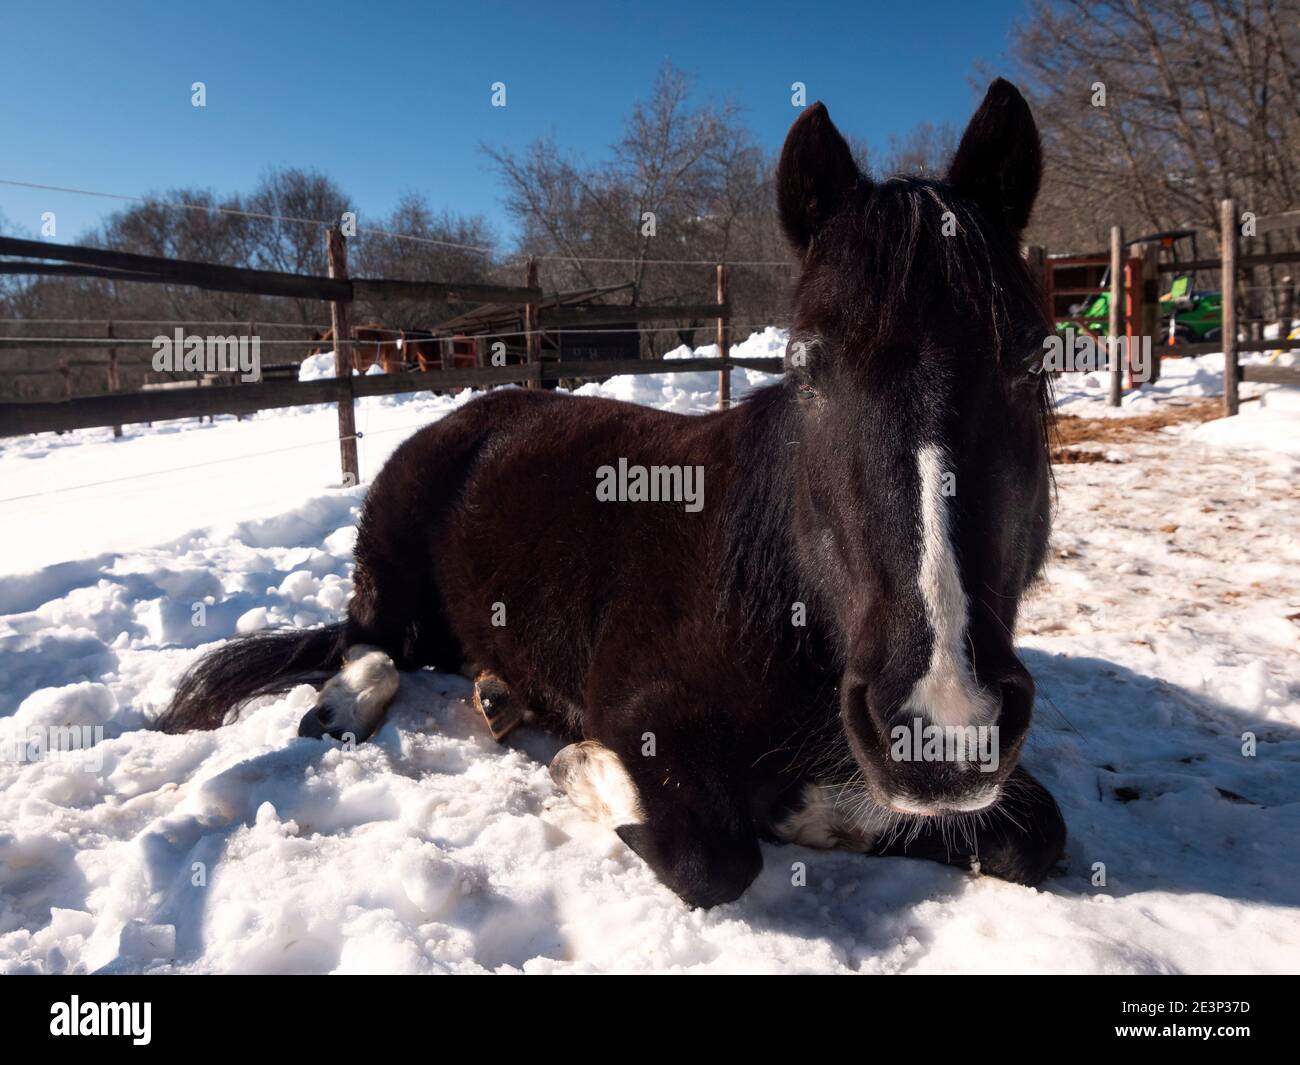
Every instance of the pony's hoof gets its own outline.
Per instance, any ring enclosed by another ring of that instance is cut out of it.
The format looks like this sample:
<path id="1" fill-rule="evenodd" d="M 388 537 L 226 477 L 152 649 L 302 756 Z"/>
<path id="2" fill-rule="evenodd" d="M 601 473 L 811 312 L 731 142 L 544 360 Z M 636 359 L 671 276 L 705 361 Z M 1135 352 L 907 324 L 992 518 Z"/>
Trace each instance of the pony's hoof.
<path id="1" fill-rule="evenodd" d="M 322 712 L 324 708 L 317 706 L 312 708 L 301 718 L 298 728 L 298 737 L 320 739 L 325 736 L 327 729 Z"/>
<path id="2" fill-rule="evenodd" d="M 501 743 L 506 736 L 525 719 L 525 709 L 520 700 L 512 696 L 511 690 L 500 677 L 488 671 L 478 673 L 474 683 L 473 703 L 487 725 L 494 739 Z"/>
<path id="3" fill-rule="evenodd" d="M 298 736 L 320 739 L 325 735 L 344 742 L 360 743 L 368 738 L 382 722 L 385 709 L 396 695 L 399 687 L 398 672 L 391 656 L 378 647 L 360 644 L 347 648 L 342 669 L 324 685 L 318 696 L 314 707 L 300 720 Z"/>
<path id="4" fill-rule="evenodd" d="M 370 735 L 370 730 L 362 730 L 344 697 L 338 689 L 327 686 L 320 694 L 315 705 L 299 720 L 298 737 L 321 739 L 327 736 L 341 742 L 360 743 Z"/>

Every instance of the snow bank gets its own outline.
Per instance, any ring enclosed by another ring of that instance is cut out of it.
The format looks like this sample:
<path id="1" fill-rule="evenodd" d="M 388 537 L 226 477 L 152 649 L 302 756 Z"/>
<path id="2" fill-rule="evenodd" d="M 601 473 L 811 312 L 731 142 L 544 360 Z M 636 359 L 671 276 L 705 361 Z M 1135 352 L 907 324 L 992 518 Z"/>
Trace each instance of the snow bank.
<path id="1" fill-rule="evenodd" d="M 1138 386 L 1123 393 L 1120 407 L 1112 408 L 1108 404 L 1109 372 L 1065 373 L 1053 378 L 1057 409 L 1062 413 L 1091 417 L 1125 417 L 1152 413 L 1171 400 L 1188 400 L 1222 395 L 1224 358 L 1221 352 L 1193 358 L 1172 358 L 1162 360 L 1159 381 Z M 1240 365 L 1265 364 L 1284 366 L 1300 365 L 1300 350 L 1279 353 L 1252 353 L 1239 356 Z M 1242 387 L 1242 396 L 1257 396 L 1272 387 L 1245 383 Z M 1153 353 L 1160 354 L 1157 346 Z"/>
<path id="2" fill-rule="evenodd" d="M 1264 392 L 1256 403 L 1242 403 L 1237 416 L 1210 421 L 1195 428 L 1194 435 L 1199 441 L 1212 446 L 1240 448 L 1256 452 L 1273 451 L 1300 457 L 1300 387 L 1276 387 Z"/>
<path id="3" fill-rule="evenodd" d="M 305 357 L 301 364 L 298 377 L 299 381 L 311 381 L 325 379 L 332 379 L 336 377 L 336 356 L 333 350 Z M 383 374 L 385 371 L 380 363 L 374 363 L 365 370 L 365 375 Z M 352 372 L 354 376 L 359 372 L 354 368 Z"/>

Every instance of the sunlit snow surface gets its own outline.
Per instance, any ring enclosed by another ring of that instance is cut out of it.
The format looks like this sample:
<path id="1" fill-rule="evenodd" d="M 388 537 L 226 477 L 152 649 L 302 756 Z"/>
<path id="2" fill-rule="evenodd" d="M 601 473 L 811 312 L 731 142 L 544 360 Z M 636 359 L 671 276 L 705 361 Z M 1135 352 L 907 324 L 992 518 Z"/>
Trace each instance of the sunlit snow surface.
<path id="1" fill-rule="evenodd" d="M 554 971 L 1166 972 L 1293 971 L 1300 967 L 1300 555 L 1297 536 L 1300 405 L 1293 391 L 1271 388 L 1234 420 L 1173 428 L 1128 445 L 1097 444 L 1111 461 L 1057 467 L 1058 512 L 1047 580 L 1023 607 L 1019 645 L 1041 693 L 1026 763 L 1058 796 L 1071 831 L 1065 873 L 1034 891 L 929 863 L 767 845 L 763 874 L 740 901 L 708 912 L 688 911 L 611 832 L 588 823 L 553 788 L 545 766 L 558 743 L 527 730 L 499 748 L 476 721 L 462 677 L 411 674 L 376 739 L 352 751 L 294 735 L 311 689 L 264 702 L 221 732 L 171 737 L 148 731 L 180 675 L 207 643 L 270 625 L 311 625 L 337 619 L 349 595 L 353 525 L 366 488 L 339 489 L 335 411 L 326 407 L 158 425 L 0 440 L 0 971 L 426 972 L 499 970 Z M 1101 375 L 1064 377 L 1057 390 L 1062 410 L 1091 417 L 1143 413 L 1220 390 L 1221 358 L 1166 363 L 1164 381 L 1109 411 Z M 363 479 L 368 482 L 403 438 L 472 396 L 371 398 L 357 404 Z M 619 378 L 580 390 L 687 413 L 714 407 L 716 372 Z M 88 752 L 34 763 L 16 761 L 16 741 L 48 725 L 102 726 L 103 739 Z M 771 329 L 746 341 L 741 355 L 780 354 L 785 336 Z M 735 371 L 737 397 L 771 379 L 757 372 Z M 806 864 L 807 886 L 792 885 L 794 862 Z M 1242 755 L 1245 733 L 1255 736 L 1255 757 Z"/>

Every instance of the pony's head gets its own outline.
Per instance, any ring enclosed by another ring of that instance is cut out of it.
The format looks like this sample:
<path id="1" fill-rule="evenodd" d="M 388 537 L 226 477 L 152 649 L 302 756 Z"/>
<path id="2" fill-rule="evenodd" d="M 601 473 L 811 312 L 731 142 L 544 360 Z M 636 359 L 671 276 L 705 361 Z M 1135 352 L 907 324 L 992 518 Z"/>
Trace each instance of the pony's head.
<path id="1" fill-rule="evenodd" d="M 1041 143 L 1028 106 L 1012 84 L 997 80 L 966 130 L 944 181 L 902 177 L 877 183 L 861 173 L 824 107 L 815 103 L 794 123 L 776 174 L 780 221 L 803 266 L 796 290 L 785 381 L 796 427 L 793 523 L 801 573 L 832 622 L 841 665 L 840 714 L 845 736 L 872 800 L 904 814 L 929 815 L 976 811 L 999 800 L 1022 749 L 1033 706 L 1034 683 L 1014 652 L 1012 637 L 1020 597 L 1043 564 L 1049 530 L 1050 472 L 1046 433 L 1049 405 L 1041 359 L 1048 324 L 1018 246 L 1041 179 Z"/>

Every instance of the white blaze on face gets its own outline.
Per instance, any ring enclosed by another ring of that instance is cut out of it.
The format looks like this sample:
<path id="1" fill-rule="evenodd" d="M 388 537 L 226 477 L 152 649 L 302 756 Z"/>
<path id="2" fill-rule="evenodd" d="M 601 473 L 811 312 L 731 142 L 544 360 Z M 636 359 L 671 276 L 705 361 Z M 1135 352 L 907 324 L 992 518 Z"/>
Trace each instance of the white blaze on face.
<path id="1" fill-rule="evenodd" d="M 941 448 L 928 444 L 917 453 L 921 519 L 921 554 L 918 583 L 933 641 L 928 671 L 913 688 L 903 710 L 923 716 L 935 724 L 956 726 L 993 724 L 999 707 L 994 699 L 975 684 L 965 654 L 969 603 L 963 588 L 950 535 L 947 498 L 943 493 L 945 458 Z"/>

